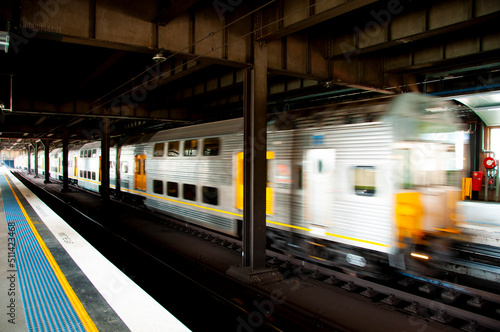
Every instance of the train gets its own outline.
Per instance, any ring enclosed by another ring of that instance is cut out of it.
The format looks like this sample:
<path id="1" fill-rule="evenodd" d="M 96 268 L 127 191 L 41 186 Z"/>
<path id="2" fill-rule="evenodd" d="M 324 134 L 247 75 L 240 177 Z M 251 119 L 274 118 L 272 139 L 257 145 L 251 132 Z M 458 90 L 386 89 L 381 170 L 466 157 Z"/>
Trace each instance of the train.
<path id="1" fill-rule="evenodd" d="M 449 254 L 448 248 L 458 232 L 456 225 L 461 219 L 456 203 L 460 200 L 464 161 L 463 132 L 465 125 L 453 112 L 453 103 L 417 93 L 407 93 L 376 100 L 347 102 L 318 108 L 272 114 L 268 118 L 267 155 L 266 190 L 266 217 L 268 245 L 275 249 L 358 274 L 377 277 L 391 269 L 412 270 L 427 274 L 440 263 L 439 257 Z M 241 237 L 243 218 L 243 118 L 239 118 L 166 130 L 128 138 L 110 148 L 110 188 L 140 199 L 148 209 L 164 213 L 190 223 L 237 238 Z M 101 177 L 100 166 L 101 150 L 99 141 L 70 147 L 68 169 L 70 181 L 85 189 L 99 191 Z M 61 148 L 50 151 L 50 177 L 62 178 Z"/>

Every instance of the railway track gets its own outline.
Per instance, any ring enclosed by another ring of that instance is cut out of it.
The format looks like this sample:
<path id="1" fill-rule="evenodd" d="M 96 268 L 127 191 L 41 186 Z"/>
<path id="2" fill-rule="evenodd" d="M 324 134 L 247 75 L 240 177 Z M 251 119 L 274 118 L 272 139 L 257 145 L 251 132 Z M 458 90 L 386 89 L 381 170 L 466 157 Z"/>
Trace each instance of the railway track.
<path id="1" fill-rule="evenodd" d="M 270 266 L 278 269 L 284 277 L 298 277 L 305 280 L 313 280 L 320 284 L 343 288 L 350 292 L 356 293 L 371 299 L 375 302 L 380 302 L 405 311 L 410 314 L 426 318 L 467 331 L 481 331 L 485 329 L 493 331 L 500 331 L 500 297 L 499 292 L 484 290 L 447 281 L 403 273 L 399 273 L 399 278 L 390 284 L 384 284 L 377 281 L 367 280 L 332 269 L 301 258 L 267 250 L 267 262 Z M 201 238 L 224 247 L 241 252 L 241 242 L 232 238 L 177 221 L 170 221 L 165 224 L 172 228 Z"/>

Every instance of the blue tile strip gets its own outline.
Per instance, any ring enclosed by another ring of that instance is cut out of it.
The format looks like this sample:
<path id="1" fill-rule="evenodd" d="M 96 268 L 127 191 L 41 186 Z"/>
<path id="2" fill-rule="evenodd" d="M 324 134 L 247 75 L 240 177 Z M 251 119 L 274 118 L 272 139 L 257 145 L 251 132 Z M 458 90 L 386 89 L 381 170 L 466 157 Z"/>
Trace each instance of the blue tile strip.
<path id="1" fill-rule="evenodd" d="M 85 331 L 84 327 L 61 285 L 22 211 L 5 176 L 0 176 L 0 183 L 7 224 L 14 230 L 11 234 L 15 240 L 15 266 L 13 270 L 17 269 L 17 274 L 26 315 L 29 332 L 44 331 L 51 332 L 66 331 L 70 332 Z"/>

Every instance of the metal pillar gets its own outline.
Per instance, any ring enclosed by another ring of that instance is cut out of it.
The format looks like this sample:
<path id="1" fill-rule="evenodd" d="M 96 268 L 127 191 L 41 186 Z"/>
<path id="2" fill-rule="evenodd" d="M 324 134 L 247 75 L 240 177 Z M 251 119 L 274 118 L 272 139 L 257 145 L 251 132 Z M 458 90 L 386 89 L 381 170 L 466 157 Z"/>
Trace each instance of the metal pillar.
<path id="1" fill-rule="evenodd" d="M 35 142 L 34 145 L 34 174 L 35 172 L 34 178 L 39 178 L 38 169 L 38 142 Z"/>
<path id="2" fill-rule="evenodd" d="M 267 44 L 254 41 L 254 69 L 246 71 L 244 83 L 244 194 L 243 231 L 242 266 L 231 267 L 226 273 L 240 280 L 250 283 L 268 281 L 277 281 L 283 278 L 277 270 L 266 269 L 266 205 L 267 165 L 266 155 L 267 149 L 266 143 L 267 139 Z"/>
<path id="3" fill-rule="evenodd" d="M 68 192 L 69 190 L 69 182 L 68 165 L 69 143 L 69 135 L 68 130 L 69 129 L 65 128 L 63 134 L 63 151 L 62 149 L 63 155 L 62 159 L 63 185 L 62 192 Z"/>
<path id="4" fill-rule="evenodd" d="M 115 177 L 116 181 L 115 186 L 115 197 L 119 199 L 121 199 L 121 167 L 120 163 L 121 155 L 121 151 L 122 147 L 121 146 L 121 142 L 117 144 L 116 150 L 115 171 Z"/>
<path id="5" fill-rule="evenodd" d="M 31 173 L 31 157 L 30 159 L 31 151 L 31 146 L 30 144 L 26 146 L 27 152 L 27 174 L 30 175 Z"/>
<path id="6" fill-rule="evenodd" d="M 50 151 L 49 149 L 50 145 L 50 141 L 48 140 L 42 140 L 42 144 L 44 145 L 44 163 L 45 167 L 44 168 L 45 177 L 44 184 L 51 183 L 50 178 L 50 166 L 49 155 Z"/>
<path id="7" fill-rule="evenodd" d="M 109 187 L 110 183 L 109 168 L 109 155 L 110 139 L 109 130 L 110 126 L 110 122 L 109 118 L 104 118 L 102 128 L 103 132 L 101 144 L 101 185 L 100 190 L 102 203 L 104 204 L 109 201 Z"/>

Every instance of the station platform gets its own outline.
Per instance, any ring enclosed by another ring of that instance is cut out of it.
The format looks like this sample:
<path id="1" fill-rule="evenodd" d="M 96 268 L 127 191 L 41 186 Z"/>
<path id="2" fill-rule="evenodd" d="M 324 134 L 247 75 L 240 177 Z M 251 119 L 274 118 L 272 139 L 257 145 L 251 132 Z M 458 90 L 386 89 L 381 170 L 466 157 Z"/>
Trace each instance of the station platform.
<path id="1" fill-rule="evenodd" d="M 0 331 L 16 332 L 35 331 L 189 331 L 189 329 L 103 256 L 9 172 L 8 168 L 2 167 L 0 171 L 0 258 L 0 307 L 2 311 L 0 315 Z"/>
<path id="2" fill-rule="evenodd" d="M 464 220 L 458 224 L 458 226 L 464 235 L 468 236 L 468 241 L 475 243 L 488 245 L 497 247 L 500 243 L 500 203 L 492 202 L 464 201 L 459 203 L 460 212 Z"/>

